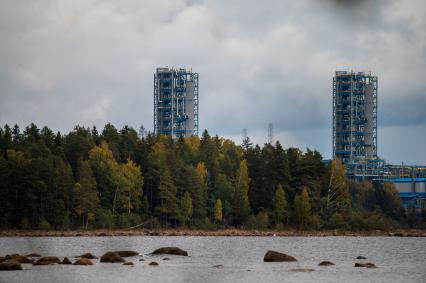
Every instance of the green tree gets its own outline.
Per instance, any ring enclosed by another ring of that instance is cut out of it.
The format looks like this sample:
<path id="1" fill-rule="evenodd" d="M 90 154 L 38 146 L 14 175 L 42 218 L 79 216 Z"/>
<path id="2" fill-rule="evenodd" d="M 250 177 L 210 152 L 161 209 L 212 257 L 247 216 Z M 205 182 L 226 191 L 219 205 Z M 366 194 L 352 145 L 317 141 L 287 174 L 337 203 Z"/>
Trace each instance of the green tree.
<path id="1" fill-rule="evenodd" d="M 310 222 L 311 214 L 311 209 L 310 198 L 306 187 L 303 187 L 301 193 L 297 195 L 296 195 L 294 203 L 294 216 L 296 224 L 301 228 L 306 228 Z"/>
<path id="2" fill-rule="evenodd" d="M 329 186 L 327 196 L 327 200 L 326 209 L 329 214 L 346 212 L 350 209 L 351 201 L 349 190 L 349 184 L 347 179 L 345 175 L 345 168 L 343 164 L 340 159 L 336 159 L 331 162 L 330 171 L 331 171 L 330 175 Z"/>
<path id="3" fill-rule="evenodd" d="M 251 213 L 249 201 L 248 197 L 249 183 L 249 179 L 247 165 L 247 161 L 243 159 L 240 163 L 240 167 L 237 174 L 238 178 L 234 195 L 233 204 L 233 220 L 235 224 L 242 224 L 247 218 Z"/>
<path id="4" fill-rule="evenodd" d="M 89 161 L 95 177 L 100 197 L 101 206 L 112 210 L 113 216 L 115 215 L 120 188 L 126 180 L 122 174 L 120 165 L 116 161 L 111 150 L 106 142 L 102 141 L 99 146 L 94 146 L 89 153 Z"/>
<path id="5" fill-rule="evenodd" d="M 87 229 L 89 222 L 94 220 L 96 215 L 95 213 L 99 208 L 99 200 L 98 193 L 96 189 L 96 182 L 89 164 L 87 161 L 83 161 L 78 170 L 78 176 L 79 182 L 76 183 L 74 187 L 75 201 L 75 210 L 76 214 L 82 217 L 83 227 Z"/>
<path id="6" fill-rule="evenodd" d="M 287 206 L 288 206 L 284 191 L 281 185 L 282 184 L 278 184 L 275 194 L 274 203 L 274 212 L 275 220 L 276 224 L 281 223 L 286 219 L 287 215 Z"/>
<path id="7" fill-rule="evenodd" d="M 191 218 L 193 214 L 193 210 L 192 199 L 189 193 L 187 192 L 185 192 L 181 200 L 181 212 L 184 223 L 190 222 Z"/>
<path id="8" fill-rule="evenodd" d="M 176 195 L 177 194 L 177 190 L 173 182 L 168 169 L 166 169 L 161 175 L 159 190 L 159 198 L 160 202 L 156 209 L 157 209 L 157 214 L 160 218 L 162 223 L 166 225 L 170 222 L 173 226 L 177 226 L 179 221 L 182 219 L 181 213 L 179 205 L 179 201 Z"/>
<path id="9" fill-rule="evenodd" d="M 141 172 L 140 167 L 138 166 L 129 159 L 128 159 L 126 163 L 121 165 L 119 174 L 121 174 L 117 188 L 117 199 L 118 207 L 122 210 L 126 210 L 129 215 L 131 210 L 138 209 L 141 205 L 141 197 L 143 193 L 143 185 L 144 181 Z"/>
<path id="10" fill-rule="evenodd" d="M 198 188 L 195 193 L 196 197 L 194 195 L 194 200 L 196 200 L 196 208 L 195 212 L 198 219 L 203 219 L 207 216 L 206 209 L 208 196 L 207 187 L 207 176 L 208 174 L 205 166 L 203 162 L 199 162 L 197 165 L 196 169 L 196 173 L 198 177 Z"/>

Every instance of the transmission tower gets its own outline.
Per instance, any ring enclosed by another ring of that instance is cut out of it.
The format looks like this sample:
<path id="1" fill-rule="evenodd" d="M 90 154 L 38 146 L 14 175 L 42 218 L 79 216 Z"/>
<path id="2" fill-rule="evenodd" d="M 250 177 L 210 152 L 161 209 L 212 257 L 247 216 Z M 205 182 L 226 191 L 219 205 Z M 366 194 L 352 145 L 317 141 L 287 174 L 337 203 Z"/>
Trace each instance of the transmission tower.
<path id="1" fill-rule="evenodd" d="M 272 145 L 273 143 L 273 125 L 274 124 L 270 123 L 268 125 L 268 143 Z"/>

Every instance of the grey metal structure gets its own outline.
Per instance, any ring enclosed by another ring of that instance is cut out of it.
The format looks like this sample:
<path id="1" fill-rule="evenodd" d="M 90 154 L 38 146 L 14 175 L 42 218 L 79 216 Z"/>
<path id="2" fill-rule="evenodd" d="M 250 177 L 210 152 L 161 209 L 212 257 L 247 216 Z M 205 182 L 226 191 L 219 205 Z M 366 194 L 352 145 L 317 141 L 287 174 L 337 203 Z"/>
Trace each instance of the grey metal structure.
<path id="1" fill-rule="evenodd" d="M 358 175 L 372 177 L 377 174 L 381 165 L 375 164 L 376 162 L 381 162 L 377 157 L 377 77 L 363 72 L 356 72 L 336 71 L 333 82 L 333 159 L 340 158 L 346 166 L 349 175 Z"/>
<path id="2" fill-rule="evenodd" d="M 161 135 L 171 135 L 173 139 L 181 136 L 186 137 L 194 135 L 198 135 L 198 109 L 199 111 L 198 94 L 199 89 L 198 87 L 199 75 L 191 70 L 172 68 L 157 68 L 154 78 L 154 133 Z"/>

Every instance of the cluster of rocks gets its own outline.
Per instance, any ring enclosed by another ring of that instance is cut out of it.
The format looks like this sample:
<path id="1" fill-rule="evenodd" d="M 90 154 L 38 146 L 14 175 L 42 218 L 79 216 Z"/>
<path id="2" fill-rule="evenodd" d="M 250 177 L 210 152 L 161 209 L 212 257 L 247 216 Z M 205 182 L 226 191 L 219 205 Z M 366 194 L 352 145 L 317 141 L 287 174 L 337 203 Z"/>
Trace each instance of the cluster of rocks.
<path id="1" fill-rule="evenodd" d="M 90 253 L 85 253 L 76 257 L 77 259 L 73 262 L 68 257 L 64 257 L 62 262 L 59 257 L 53 256 L 44 256 L 34 253 L 24 256 L 17 254 L 7 255 L 4 257 L 0 257 L 0 270 L 22 270 L 22 264 L 43 265 L 61 264 L 66 265 L 81 265 L 85 266 L 95 264 L 91 261 L 99 258 Z M 130 257 L 138 256 L 139 252 L 124 250 L 126 251 L 110 251 L 101 256 L 99 260 L 102 263 L 122 263 L 127 266 L 132 266 L 135 264 L 130 261 L 126 261 L 125 258 Z M 188 256 L 188 252 L 176 247 L 163 247 L 153 251 L 151 254 L 156 255 L 166 254 L 184 256 Z M 151 266 L 158 266 L 159 264 L 153 261 L 148 264 Z M 163 260 L 170 260 L 170 258 L 163 258 Z M 144 261 L 144 259 L 139 259 L 139 261 Z"/>
<path id="2" fill-rule="evenodd" d="M 68 265 L 80 265 L 85 266 L 95 264 L 91 261 L 99 258 L 90 253 L 85 253 L 76 257 L 77 259 L 73 263 L 69 258 L 65 257 L 62 261 L 56 256 L 42 256 L 34 253 L 23 256 L 18 254 L 7 255 L 4 257 L 0 257 L 0 270 L 22 270 L 22 264 L 43 265 L 59 264 Z M 124 258 L 138 256 L 138 252 L 125 250 L 127 251 L 110 251 L 101 256 L 99 260 L 102 263 L 121 263 L 127 266 L 132 266 L 135 264 L 130 261 L 126 261 Z M 264 262 L 297 262 L 296 258 L 287 254 L 270 250 L 264 255 Z M 160 255 L 165 254 L 181 256 L 188 256 L 188 252 L 176 247 L 163 247 L 153 251 L 150 255 Z M 354 267 L 376 268 L 376 264 L 369 262 L 357 262 Z M 314 271 L 314 269 L 308 268 L 294 268 L 289 271 L 302 272 L 309 272 Z M 318 264 L 320 266 L 331 266 L 336 265 L 332 262 L 328 261 L 323 261 Z M 153 261 L 148 264 L 151 266 L 159 266 L 158 262 Z M 356 260 L 364 260 L 367 258 L 359 255 Z M 223 268 L 223 265 L 214 265 L 213 268 Z M 167 261 L 171 259 L 166 257 L 161 260 Z M 139 261 L 145 261 L 142 257 Z"/>
<path id="3" fill-rule="evenodd" d="M 268 250 L 270 251 L 267 251 L 264 257 L 264 262 L 294 262 L 298 261 L 292 256 L 279 252 Z M 377 266 L 373 263 L 369 262 L 365 263 L 360 262 L 356 263 L 355 262 L 355 267 L 377 268 Z M 289 271 L 306 272 L 314 271 L 314 269 L 308 268 L 296 268 Z M 318 266 L 331 266 L 336 265 L 332 262 L 328 261 L 323 261 L 318 264 Z M 360 260 L 364 260 L 368 258 L 362 256 L 358 256 L 356 259 Z"/>

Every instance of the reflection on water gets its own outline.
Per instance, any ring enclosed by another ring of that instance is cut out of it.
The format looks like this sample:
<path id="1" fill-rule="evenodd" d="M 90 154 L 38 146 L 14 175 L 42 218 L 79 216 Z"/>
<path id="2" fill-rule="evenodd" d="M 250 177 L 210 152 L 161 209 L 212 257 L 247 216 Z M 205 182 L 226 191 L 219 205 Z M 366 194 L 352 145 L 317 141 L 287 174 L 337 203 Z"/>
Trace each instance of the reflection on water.
<path id="1" fill-rule="evenodd" d="M 71 258 L 88 251 L 100 257 L 105 251 L 118 250 L 136 250 L 142 255 L 126 259 L 136 264 L 132 267 L 115 264 L 101 263 L 94 259 L 95 266 L 66 266 L 62 265 L 42 266 L 23 265 L 25 271 L 0 271 L 0 282 L 174 282 L 345 282 L 425 282 L 426 274 L 426 238 L 362 237 L 158 237 L 136 236 L 134 237 L 80 237 L 30 238 L 0 238 L 0 256 L 13 253 L 26 254 L 34 252 L 44 255 L 52 255 Z M 289 263 L 263 263 L 263 257 L 266 251 L 270 249 L 287 253 L 297 258 L 299 262 Z M 167 256 L 170 260 L 166 261 L 162 260 L 165 256 L 152 256 L 147 254 L 162 246 L 177 246 L 188 251 L 190 257 Z M 376 264 L 378 269 L 355 268 L 354 264 L 358 255 L 366 256 L 368 261 Z M 321 267 L 317 264 L 325 259 L 334 262 L 335 266 Z M 290 270 L 299 268 L 315 269 L 311 272 L 296 272 Z M 148 266 L 150 261 L 157 261 L 160 266 Z M 213 267 L 220 264 L 224 267 Z M 142 257 L 146 261 L 139 261 Z"/>

